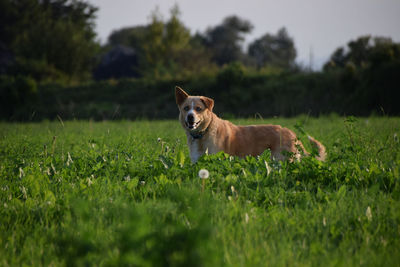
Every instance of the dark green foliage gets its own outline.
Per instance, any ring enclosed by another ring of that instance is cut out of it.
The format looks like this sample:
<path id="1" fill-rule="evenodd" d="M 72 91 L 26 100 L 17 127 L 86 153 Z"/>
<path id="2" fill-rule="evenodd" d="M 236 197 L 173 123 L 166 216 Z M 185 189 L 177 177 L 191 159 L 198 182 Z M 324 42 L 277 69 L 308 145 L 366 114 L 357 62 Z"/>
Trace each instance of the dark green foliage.
<path id="1" fill-rule="evenodd" d="M 281 28 L 276 35 L 266 34 L 249 45 L 248 52 L 250 56 L 254 58 L 258 68 L 267 67 L 265 66 L 287 69 L 293 68 L 295 66 L 296 50 L 294 46 L 294 41 L 288 34 L 287 30 L 285 28 Z"/>
<path id="2" fill-rule="evenodd" d="M 220 66 L 233 62 L 243 60 L 244 54 L 241 47 L 244 39 L 243 35 L 249 33 L 253 29 L 253 25 L 248 21 L 240 18 L 236 16 L 230 16 L 225 18 L 221 25 L 218 25 L 212 28 L 209 28 L 203 37 L 203 42 L 206 47 L 211 50 L 212 54 L 212 59 Z"/>
<path id="3" fill-rule="evenodd" d="M 391 38 L 363 36 L 351 41 L 347 45 L 347 49 L 340 47 L 333 53 L 330 60 L 324 66 L 324 70 L 327 71 L 338 69 L 342 69 L 348 66 L 350 66 L 356 69 L 374 69 L 379 68 L 381 64 L 386 64 L 391 62 L 400 60 L 400 44 L 393 42 Z"/>
<path id="4" fill-rule="evenodd" d="M 242 50 L 243 37 L 253 29 L 251 23 L 236 16 L 229 16 L 219 25 L 210 28 L 204 33 L 191 34 L 180 19 L 179 7 L 175 5 L 168 20 L 164 21 L 156 9 L 151 15 L 151 23 L 147 25 L 123 28 L 112 33 L 106 46 L 102 48 L 103 56 L 94 72 L 95 56 L 100 59 L 98 45 L 95 41 L 94 20 L 97 9 L 86 2 L 59 0 L 44 1 L 30 0 L 0 0 L 0 33 L 3 38 L 0 43 L 0 120 L 17 120 L 70 119 L 177 118 L 177 110 L 174 104 L 173 87 L 180 85 L 193 94 L 210 96 L 216 100 L 216 112 L 224 117 L 283 116 L 294 116 L 302 113 L 317 116 L 334 112 L 341 115 L 400 114 L 399 96 L 400 45 L 389 38 L 364 36 L 348 43 L 347 48 L 338 48 L 333 54 L 321 73 L 302 72 L 294 64 L 296 53 L 293 41 L 283 27 L 276 35 L 265 34 L 250 45 L 248 56 Z M 95 79 L 108 81 L 94 82 L 90 79 L 93 72 Z M 130 81 L 126 77 L 137 77 Z"/>
<path id="5" fill-rule="evenodd" d="M 2 117 L 12 117 L 22 112 L 23 113 L 29 112 L 29 107 L 34 106 L 37 100 L 38 95 L 38 91 L 37 84 L 34 80 L 28 77 L 20 76 L 13 77 L 9 76 L 0 76 L 0 104 L 1 108 L 0 113 Z"/>
<path id="6" fill-rule="evenodd" d="M 93 78 L 97 80 L 114 79 L 119 79 L 129 77 L 138 77 L 141 75 L 138 64 L 139 60 L 138 58 L 138 54 L 135 50 L 125 46 L 117 45 L 108 50 L 102 57 L 100 63 L 96 68 L 93 73 Z"/>
<path id="7" fill-rule="evenodd" d="M 381 114 L 394 115 L 400 114 L 398 102 L 400 78 L 397 74 L 400 67 L 398 62 L 381 63 L 379 68 L 360 71 L 349 67 L 343 70 L 320 73 L 285 73 L 265 75 L 248 71 L 239 62 L 229 64 L 216 75 L 201 75 L 181 80 L 168 79 L 160 80 L 151 80 L 145 79 L 96 82 L 67 87 L 56 84 L 47 84 L 37 85 L 37 91 L 32 94 L 24 89 L 17 89 L 14 84 L 15 79 L 6 76 L 1 79 L 0 94 L 3 103 L 0 108 L 2 120 L 31 120 L 56 119 L 57 115 L 64 119 L 87 119 L 91 118 L 96 120 L 130 118 L 177 118 L 178 112 L 174 98 L 174 87 L 179 85 L 193 95 L 205 95 L 215 99 L 215 112 L 222 117 L 237 116 L 241 117 L 268 116 L 294 116 L 298 114 L 307 114 L 315 116 L 332 113 L 359 115 Z M 19 91 L 19 100 L 10 92 Z"/>
<path id="8" fill-rule="evenodd" d="M 121 45 L 129 46 L 137 50 L 141 49 L 141 43 L 145 41 L 145 36 L 148 30 L 148 26 L 135 26 L 133 27 L 129 27 L 123 28 L 116 30 L 113 31 L 108 38 L 108 45 L 112 46 Z"/>
<path id="9" fill-rule="evenodd" d="M 109 66 L 110 72 L 100 76 L 95 73 L 95 78 L 100 79 L 128 77 L 144 77 L 151 79 L 169 78 L 173 77 L 177 78 L 186 77 L 191 74 L 201 72 L 205 70 L 210 71 L 210 67 L 214 67 L 210 60 L 210 56 L 203 44 L 190 35 L 190 31 L 185 26 L 180 19 L 180 11 L 176 4 L 171 10 L 170 18 L 165 22 L 157 9 L 151 13 L 151 23 L 144 26 L 129 27 L 114 31 L 109 37 L 107 46 L 104 48 L 106 51 L 115 49 L 121 45 L 133 49 L 138 60 L 127 66 Z M 125 76 L 111 75 L 115 73 L 120 72 L 124 69 L 133 69 L 134 72 L 129 73 L 125 70 Z M 107 52 L 103 57 L 102 63 L 107 56 Z M 128 57 L 123 55 L 121 57 Z"/>
<path id="10" fill-rule="evenodd" d="M 210 73 L 230 63 L 239 62 L 248 66 L 257 66 L 258 68 L 269 67 L 281 69 L 290 69 L 294 67 L 294 61 L 296 54 L 293 41 L 289 36 L 285 28 L 280 29 L 276 36 L 267 34 L 250 45 L 249 55 L 243 51 L 244 34 L 250 33 L 253 27 L 249 21 L 233 16 L 226 17 L 221 24 L 207 29 L 205 33 L 197 33 L 192 35 L 179 19 L 179 9 L 176 4 L 171 10 L 171 16 L 167 22 L 163 20 L 157 9 L 151 15 L 152 20 L 150 24 L 143 26 L 128 27 L 113 31 L 108 40 L 108 44 L 104 47 L 105 51 L 112 49 L 117 46 L 126 46 L 134 49 L 139 59 L 137 63 L 131 63 L 130 67 L 140 71 L 141 76 L 152 78 L 167 78 L 171 77 L 180 78 L 196 75 L 200 72 Z M 113 76 L 103 75 L 99 77 L 95 75 L 96 79 L 102 79 Z M 137 75 L 130 74 L 124 77 L 133 77 Z"/>
<path id="11" fill-rule="evenodd" d="M 7 74 L 29 76 L 38 81 L 55 80 L 64 82 L 72 80 L 88 79 L 93 65 L 98 45 L 95 41 L 94 20 L 97 9 L 86 2 L 58 0 L 47 1 L 27 0 L 20 1 L 10 0 L 1 0 L 0 16 L 1 20 L 1 35 L 6 37 L 1 42 L 13 53 L 15 60 L 14 64 L 7 70 Z"/>

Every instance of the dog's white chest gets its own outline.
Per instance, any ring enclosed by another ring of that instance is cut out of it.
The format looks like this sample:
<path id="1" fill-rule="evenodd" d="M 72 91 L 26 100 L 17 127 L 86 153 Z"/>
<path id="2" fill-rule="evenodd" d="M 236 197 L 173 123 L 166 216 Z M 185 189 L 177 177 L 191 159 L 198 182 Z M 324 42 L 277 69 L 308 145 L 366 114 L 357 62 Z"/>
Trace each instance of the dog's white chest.
<path id="1" fill-rule="evenodd" d="M 206 153 L 206 151 L 210 154 L 214 154 L 220 151 L 221 150 L 217 148 L 214 143 L 209 140 L 205 139 L 199 140 L 201 139 L 193 139 L 192 137 L 188 137 L 188 143 L 191 161 L 194 163 L 197 162 L 200 157 Z"/>
<path id="2" fill-rule="evenodd" d="M 191 160 L 193 163 L 197 162 L 198 159 L 203 155 L 205 151 L 202 151 L 201 147 L 200 149 L 200 145 L 198 140 L 189 140 L 188 144 L 189 146 L 190 156 Z"/>

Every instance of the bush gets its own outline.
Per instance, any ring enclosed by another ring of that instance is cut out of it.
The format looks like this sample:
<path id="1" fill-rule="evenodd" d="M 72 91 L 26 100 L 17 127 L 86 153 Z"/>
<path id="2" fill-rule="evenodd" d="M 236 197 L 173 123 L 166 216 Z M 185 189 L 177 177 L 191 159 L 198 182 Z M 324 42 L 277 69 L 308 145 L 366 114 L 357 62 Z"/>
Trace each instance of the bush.
<path id="1" fill-rule="evenodd" d="M 181 80 L 170 79 L 158 80 L 145 78 L 139 79 L 129 79 L 94 82 L 73 86 L 66 86 L 59 84 L 36 84 L 32 79 L 20 76 L 16 78 L 4 76 L 0 80 L 1 107 L 0 118 L 7 120 L 29 120 L 56 119 L 57 115 L 64 119 L 93 119 L 97 120 L 146 118 L 155 119 L 176 118 L 178 114 L 174 98 L 174 89 L 177 84 L 193 95 L 207 95 L 215 100 L 215 112 L 223 117 L 228 116 L 250 117 L 293 116 L 300 114 L 315 116 L 334 112 L 340 115 L 369 115 L 373 113 L 393 115 L 400 115 L 400 109 L 397 103 L 400 79 L 397 74 L 400 67 L 400 63 L 393 62 L 389 64 L 383 64 L 377 69 L 366 69 L 362 70 L 349 68 L 321 73 L 290 73 L 284 72 L 266 75 L 259 72 L 248 72 L 239 62 L 225 66 L 217 75 L 205 74 Z"/>
<path id="2" fill-rule="evenodd" d="M 37 83 L 33 79 L 29 77 L 19 76 L 14 77 L 10 76 L 0 76 L 0 99 L 1 107 L 0 114 L 3 119 L 14 119 L 14 115 L 21 112 L 25 112 L 30 106 L 34 104 L 37 99 L 38 90 Z"/>

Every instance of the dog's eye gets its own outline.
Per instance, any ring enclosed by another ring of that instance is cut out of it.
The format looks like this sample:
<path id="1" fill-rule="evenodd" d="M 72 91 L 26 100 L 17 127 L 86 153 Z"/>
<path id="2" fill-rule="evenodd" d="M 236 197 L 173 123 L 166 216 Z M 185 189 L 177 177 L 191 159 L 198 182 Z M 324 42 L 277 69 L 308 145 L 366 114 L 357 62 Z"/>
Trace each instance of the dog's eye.
<path id="1" fill-rule="evenodd" d="M 185 106 L 184 109 L 184 111 L 189 111 L 189 106 Z"/>
<path id="2" fill-rule="evenodd" d="M 196 107 L 196 111 L 200 112 L 202 109 L 201 107 Z"/>

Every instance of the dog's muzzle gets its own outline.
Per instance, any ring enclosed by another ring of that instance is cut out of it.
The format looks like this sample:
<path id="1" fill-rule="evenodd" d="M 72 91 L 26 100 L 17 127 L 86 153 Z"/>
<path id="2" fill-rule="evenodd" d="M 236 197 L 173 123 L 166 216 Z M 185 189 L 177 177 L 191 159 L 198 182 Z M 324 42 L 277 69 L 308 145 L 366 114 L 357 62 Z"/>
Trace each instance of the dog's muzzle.
<path id="1" fill-rule="evenodd" d="M 195 118 L 192 114 L 189 114 L 187 117 L 185 122 L 188 129 L 194 129 L 198 127 L 201 121 L 202 120 L 197 121 L 196 123 Z"/>

